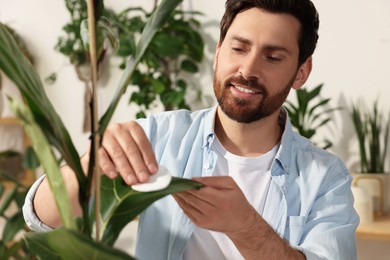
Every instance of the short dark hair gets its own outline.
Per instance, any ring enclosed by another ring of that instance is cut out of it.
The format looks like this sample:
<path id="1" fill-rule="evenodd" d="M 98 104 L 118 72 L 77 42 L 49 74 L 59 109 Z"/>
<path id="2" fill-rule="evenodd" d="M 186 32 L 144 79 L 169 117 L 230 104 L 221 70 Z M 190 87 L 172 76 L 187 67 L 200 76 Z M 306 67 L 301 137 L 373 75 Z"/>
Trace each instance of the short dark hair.
<path id="1" fill-rule="evenodd" d="M 282 13 L 291 15 L 297 19 L 300 23 L 300 32 L 298 36 L 299 54 L 298 61 L 299 65 L 303 64 L 306 60 L 309 57 L 313 54 L 318 40 L 319 16 L 314 4 L 309 0 L 227 0 L 225 6 L 225 11 L 220 24 L 220 44 L 224 40 L 228 30 L 237 14 L 252 8 L 259 8 L 271 13 Z"/>

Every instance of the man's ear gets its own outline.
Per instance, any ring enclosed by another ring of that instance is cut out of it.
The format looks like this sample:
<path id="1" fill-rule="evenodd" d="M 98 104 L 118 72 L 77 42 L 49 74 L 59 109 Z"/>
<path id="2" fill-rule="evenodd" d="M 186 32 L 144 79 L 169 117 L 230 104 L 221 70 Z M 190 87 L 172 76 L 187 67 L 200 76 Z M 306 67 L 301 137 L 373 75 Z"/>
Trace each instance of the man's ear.
<path id="1" fill-rule="evenodd" d="M 219 53 L 221 45 L 220 46 L 220 41 L 218 41 L 218 42 L 215 53 L 214 57 L 213 68 L 215 71 L 216 66 Z"/>
<path id="2" fill-rule="evenodd" d="M 307 58 L 305 62 L 300 66 L 298 70 L 294 81 L 292 87 L 294 89 L 298 89 L 304 85 L 310 74 L 312 69 L 312 57 L 310 56 L 311 57 Z"/>

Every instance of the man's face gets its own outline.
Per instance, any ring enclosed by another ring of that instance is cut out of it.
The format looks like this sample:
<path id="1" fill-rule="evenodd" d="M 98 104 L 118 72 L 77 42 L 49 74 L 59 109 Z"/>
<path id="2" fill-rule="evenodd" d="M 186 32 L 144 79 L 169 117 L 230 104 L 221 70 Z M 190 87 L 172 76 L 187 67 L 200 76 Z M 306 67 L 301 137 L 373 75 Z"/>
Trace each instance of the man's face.
<path id="1" fill-rule="evenodd" d="M 214 91 L 219 104 L 223 112 L 233 120 L 244 123 L 250 123 L 268 116 L 278 111 L 287 97 L 291 87 L 298 88 L 302 85 L 298 79 L 298 56 L 299 52 L 298 41 L 299 23 L 293 16 L 282 14 L 272 14 L 256 8 L 252 8 L 237 15 L 228 31 L 223 43 L 217 49 L 214 66 Z"/>

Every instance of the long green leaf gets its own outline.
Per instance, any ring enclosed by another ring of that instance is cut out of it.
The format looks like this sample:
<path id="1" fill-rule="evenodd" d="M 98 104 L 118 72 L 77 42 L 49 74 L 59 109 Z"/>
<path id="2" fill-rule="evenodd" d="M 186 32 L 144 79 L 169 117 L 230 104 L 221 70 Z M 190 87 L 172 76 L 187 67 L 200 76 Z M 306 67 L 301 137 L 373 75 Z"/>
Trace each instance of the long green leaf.
<path id="1" fill-rule="evenodd" d="M 144 29 L 140 39 L 137 45 L 135 55 L 130 58 L 113 99 L 110 105 L 103 116 L 100 121 L 100 128 L 99 132 L 102 135 L 107 127 L 116 108 L 119 103 L 120 99 L 125 92 L 130 82 L 132 76 L 138 64 L 142 58 L 152 39 L 159 29 L 163 26 L 165 22 L 169 17 L 170 14 L 177 6 L 183 0 L 163 0 L 153 13 L 149 19 Z"/>
<path id="2" fill-rule="evenodd" d="M 60 171 L 59 166 L 49 143 L 40 127 L 35 122 L 31 113 L 26 105 L 19 101 L 11 99 L 10 102 L 11 108 L 15 116 L 16 116 L 20 119 L 25 130 L 31 141 L 33 147 L 43 167 L 46 172 L 50 187 L 53 192 L 54 199 L 62 221 L 65 227 L 69 228 L 76 229 L 76 223 L 72 213 L 72 207 L 69 199 L 62 175 Z"/>
<path id="3" fill-rule="evenodd" d="M 42 83 L 38 74 L 35 69 L 21 51 L 4 24 L 0 23 L 0 68 L 16 85 L 29 106 L 35 120 L 41 127 L 50 144 L 54 145 L 63 156 L 66 161 L 75 172 L 81 184 L 85 184 L 85 177 L 83 173 L 78 154 L 63 123 L 45 93 Z"/>
<path id="4" fill-rule="evenodd" d="M 14 198 L 17 192 L 18 187 L 16 185 L 7 195 L 5 198 L 2 198 L 2 204 L 0 206 L 0 216 L 4 215 L 5 211 L 7 210 Z"/>
<path id="5" fill-rule="evenodd" d="M 101 193 L 102 197 L 101 214 L 103 223 L 102 228 L 103 238 L 101 240 L 112 246 L 123 228 L 132 220 L 155 201 L 164 197 L 167 195 L 192 189 L 200 189 L 203 185 L 191 180 L 174 177 L 168 187 L 162 190 L 154 192 L 144 193 L 135 191 L 125 184 L 121 178 L 112 180 L 104 176 L 102 178 L 102 189 Z"/>
<path id="6" fill-rule="evenodd" d="M 88 260 L 92 259 L 97 260 L 104 260 L 108 259 L 113 260 L 132 260 L 132 257 L 121 251 L 100 243 L 98 243 L 85 236 L 80 233 L 65 229 L 58 229 L 53 231 L 45 233 L 29 233 L 25 235 L 25 238 L 28 246 L 31 251 L 42 259 L 67 259 Z"/>

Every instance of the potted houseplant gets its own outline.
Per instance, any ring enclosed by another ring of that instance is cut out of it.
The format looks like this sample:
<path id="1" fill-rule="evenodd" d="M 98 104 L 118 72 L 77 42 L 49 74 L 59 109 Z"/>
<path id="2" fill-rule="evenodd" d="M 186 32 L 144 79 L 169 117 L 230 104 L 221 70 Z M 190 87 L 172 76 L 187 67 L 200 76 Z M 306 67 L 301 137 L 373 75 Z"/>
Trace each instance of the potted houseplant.
<path id="1" fill-rule="evenodd" d="M 288 100 L 287 99 L 284 106 L 288 112 L 291 123 L 295 129 L 299 132 L 299 134 L 309 139 L 313 139 L 319 128 L 327 125 L 332 119 L 332 112 L 339 109 L 338 107 L 334 108 L 329 107 L 330 98 L 322 99 L 319 95 L 324 84 L 320 84 L 311 90 L 310 90 L 305 87 L 296 90 L 296 102 L 294 103 Z M 325 138 L 322 142 L 314 143 L 324 149 L 330 148 L 333 144 L 330 140 Z"/>
<path id="2" fill-rule="evenodd" d="M 70 63 L 74 66 L 78 79 L 83 82 L 85 86 L 84 103 L 84 116 L 83 131 L 86 132 L 90 131 L 91 120 L 90 115 L 90 110 L 91 88 L 90 84 L 91 80 L 91 70 L 90 57 L 87 44 L 88 44 L 88 30 L 86 22 L 87 16 L 87 2 L 84 0 L 65 0 L 65 4 L 70 16 L 70 21 L 63 26 L 64 34 L 58 38 L 55 48 L 56 50 L 68 58 Z M 102 11 L 97 18 L 97 37 L 96 42 L 97 46 L 98 74 L 99 76 L 105 68 L 102 66 L 103 62 L 107 55 L 108 48 L 107 39 L 110 43 L 112 48 L 116 49 L 118 45 L 118 41 L 116 35 L 113 30 L 107 17 L 114 17 L 115 15 L 112 10 L 107 9 L 102 6 Z M 56 74 L 54 73 L 48 77 L 49 82 L 52 82 L 56 80 Z"/>
<path id="3" fill-rule="evenodd" d="M 97 125 L 96 110 L 96 100 L 92 97 L 92 121 L 91 128 L 93 139 L 91 149 L 90 163 L 87 175 L 83 172 L 78 155 L 67 130 L 44 92 L 41 80 L 32 66 L 20 52 L 11 36 L 0 22 L 0 69 L 12 80 L 16 83 L 26 101 L 26 105 L 22 102 L 13 99 L 11 103 L 16 115 L 22 120 L 26 131 L 30 138 L 35 151 L 43 167 L 47 173 L 49 183 L 54 192 L 55 201 L 63 224 L 63 228 L 47 233 L 26 233 L 26 240 L 30 250 L 44 259 L 69 259 L 90 258 L 93 253 L 95 259 L 132 259 L 132 257 L 112 247 L 123 227 L 154 201 L 172 193 L 201 187 L 200 183 L 190 180 L 174 178 L 167 188 L 160 191 L 148 193 L 136 192 L 129 187 L 119 178 L 111 180 L 106 177 L 92 178 L 98 176 L 95 162 L 96 152 L 100 143 L 99 138 L 104 132 L 119 102 L 129 83 L 137 65 L 142 58 L 148 45 L 155 34 L 164 23 L 169 15 L 181 1 L 177 0 L 164 0 L 154 12 L 144 29 L 136 51 L 126 68 L 115 95 L 108 109 Z M 76 220 L 72 214 L 71 208 L 55 154 L 52 148 L 53 146 L 75 172 L 79 185 L 79 199 L 83 213 L 81 220 Z M 90 36 L 93 40 L 96 36 L 94 28 L 96 24 L 94 18 L 101 14 L 103 2 L 89 0 L 88 5 Z M 97 70 L 97 53 L 94 41 L 90 41 L 90 46 L 93 92 L 96 93 Z M 91 193 L 93 180 L 96 192 Z M 100 197 L 105 197 L 105 203 L 100 203 Z M 91 207 L 91 201 L 95 202 Z"/>
<path id="4" fill-rule="evenodd" d="M 200 22 L 197 20 L 197 16 L 202 15 L 198 12 L 186 12 L 177 7 L 168 17 L 166 22 L 153 38 L 149 46 L 140 62 L 140 66 L 136 68 L 130 84 L 135 88 L 128 102 L 137 104 L 139 108 L 137 118 L 146 117 L 146 111 L 157 104 L 162 104 L 164 110 L 169 110 L 185 108 L 190 109 L 185 99 L 191 86 L 190 81 L 195 82 L 193 75 L 198 72 L 198 68 L 204 56 L 204 42 L 199 31 Z M 112 19 L 118 32 L 120 44 L 117 55 L 125 61 L 135 52 L 136 42 L 151 14 L 141 7 L 128 8 L 114 16 Z M 153 10 L 157 8 L 158 1 L 155 1 Z M 197 88 L 197 96 L 200 97 L 200 90 Z M 122 62 L 121 68 L 124 68 L 126 62 Z"/>
<path id="5" fill-rule="evenodd" d="M 373 104 L 371 108 L 361 99 L 351 105 L 351 116 L 359 147 L 359 158 L 360 166 L 358 172 L 354 174 L 354 179 L 353 186 L 362 185 L 367 191 L 369 195 L 373 197 L 374 203 L 374 209 L 378 215 L 384 214 L 389 204 L 390 196 L 389 192 L 390 178 L 385 169 L 387 156 L 390 128 L 390 113 L 384 113 L 379 110 L 377 99 Z"/>

